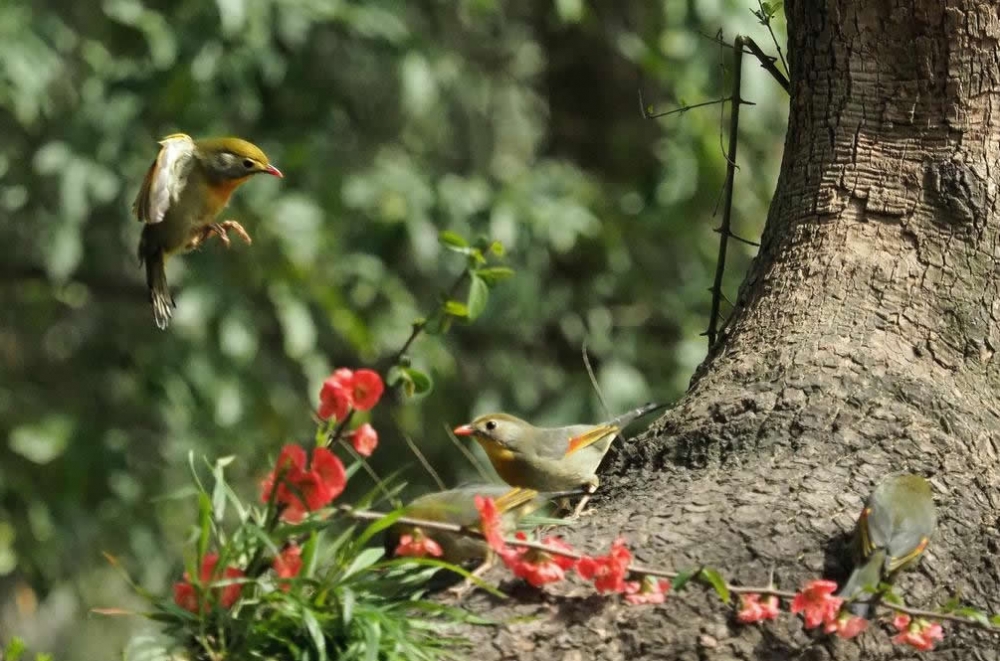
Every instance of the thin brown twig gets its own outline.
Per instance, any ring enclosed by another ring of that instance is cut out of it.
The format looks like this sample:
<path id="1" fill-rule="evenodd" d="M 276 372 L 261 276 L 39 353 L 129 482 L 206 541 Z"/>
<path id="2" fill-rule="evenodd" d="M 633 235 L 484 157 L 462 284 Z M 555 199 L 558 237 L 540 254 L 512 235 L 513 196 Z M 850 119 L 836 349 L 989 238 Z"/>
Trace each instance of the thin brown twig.
<path id="1" fill-rule="evenodd" d="M 778 55 L 786 72 L 788 72 L 788 67 L 777 39 L 771 26 L 771 16 L 768 16 L 767 20 L 763 21 L 768 30 L 769 33 L 778 53 Z M 764 15 L 764 9 L 761 0 L 758 0 L 758 4 L 761 14 Z"/>
<path id="2" fill-rule="evenodd" d="M 440 490 L 444 491 L 446 488 L 444 483 L 440 476 L 407 433 L 400 431 L 404 440 L 408 447 L 435 482 Z"/>
<path id="3" fill-rule="evenodd" d="M 733 46 L 733 91 L 731 96 L 734 101 L 731 105 L 729 142 L 726 184 L 720 233 L 720 239 L 711 305 L 709 323 L 707 331 L 709 350 L 714 347 L 718 338 L 719 308 L 728 242 L 731 231 L 732 204 L 738 142 L 738 131 L 739 119 L 743 37 L 736 36 Z"/>
<path id="4" fill-rule="evenodd" d="M 901 612 L 916 617 L 954 622 L 992 632 L 1000 632 L 999 627 L 969 617 L 915 608 L 903 605 L 881 602 L 875 607 L 882 607 L 888 610 Z M 453 533 L 485 540 L 485 534 L 478 529 L 450 523 L 402 516 L 395 519 L 395 523 L 419 527 L 425 530 L 434 530 Z M 510 538 L 504 538 L 504 543 L 510 546 L 535 550 L 558 556 L 579 560 L 589 556 L 574 550 L 547 545 L 540 542 Z M 732 594 L 756 594 L 776 597 L 790 601 L 796 597 L 797 592 L 778 589 L 772 585 L 762 587 L 735 585 L 724 581 L 725 588 Z M 674 571 L 633 563 L 628 566 L 629 573 L 668 579 L 674 579 L 680 576 L 681 572 Z M 339 505 L 334 508 L 349 518 L 361 520 L 379 520 L 385 517 L 388 513 L 369 510 L 358 510 L 349 505 Z"/>
<path id="5" fill-rule="evenodd" d="M 750 52 L 757 58 L 761 65 L 778 83 L 785 91 L 786 93 L 790 93 L 790 84 L 788 78 L 774 65 L 774 58 L 765 54 L 752 38 L 748 37 L 743 37 L 745 43 Z M 778 51 L 781 56 L 781 50 L 779 46 Z M 782 62 L 784 65 L 784 59 L 782 55 Z M 786 70 L 787 72 L 787 65 L 785 65 Z"/>
<path id="6" fill-rule="evenodd" d="M 644 119 L 653 119 L 686 112 L 695 109 L 717 104 L 724 104 L 730 100 L 730 96 L 699 103 L 682 106 L 671 110 L 653 114 L 648 113 L 644 104 L 641 88 L 639 91 L 639 99 L 641 112 Z M 741 101 L 745 105 L 756 105 L 754 102 L 746 101 Z"/>

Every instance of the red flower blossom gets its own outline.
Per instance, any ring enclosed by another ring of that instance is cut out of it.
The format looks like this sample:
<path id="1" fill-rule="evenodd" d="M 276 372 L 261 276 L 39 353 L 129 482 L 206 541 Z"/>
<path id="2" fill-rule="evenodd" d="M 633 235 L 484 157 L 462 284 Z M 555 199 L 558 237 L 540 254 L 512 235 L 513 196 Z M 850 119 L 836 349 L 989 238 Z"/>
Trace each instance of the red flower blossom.
<path id="1" fill-rule="evenodd" d="M 343 420 L 346 416 L 351 406 L 353 378 L 353 373 L 347 369 L 338 369 L 328 378 L 323 383 L 320 393 L 319 417 L 325 420 L 332 418 Z"/>
<path id="2" fill-rule="evenodd" d="M 291 544 L 284 549 L 274 558 L 272 566 L 279 580 L 278 581 L 279 588 L 284 591 L 288 591 L 291 586 L 290 581 L 280 579 L 288 579 L 295 578 L 300 572 L 302 567 L 301 548 L 295 544 Z"/>
<path id="3" fill-rule="evenodd" d="M 779 613 L 779 602 L 777 597 L 770 595 L 761 602 L 761 594 L 749 593 L 741 596 L 741 607 L 737 614 L 737 620 L 742 623 L 751 623 L 763 620 L 776 619 Z"/>
<path id="4" fill-rule="evenodd" d="M 174 583 L 174 601 L 180 607 L 195 613 L 200 612 L 202 604 L 199 598 L 199 588 L 208 587 L 213 581 L 218 580 L 214 575 L 218 561 L 218 554 L 206 554 L 203 559 L 199 574 L 200 585 L 196 587 L 191 581 L 189 574 L 185 571 L 181 582 Z M 242 586 L 239 582 L 213 589 L 213 594 L 223 608 L 228 609 L 240 598 Z M 229 566 L 224 569 L 221 579 L 236 579 L 245 576 L 244 572 L 236 567 Z"/>
<path id="5" fill-rule="evenodd" d="M 574 565 L 575 559 L 563 555 L 550 553 L 536 549 L 524 548 L 508 548 L 499 553 L 502 560 L 512 571 L 515 575 L 528 581 L 532 586 L 539 587 L 545 584 L 562 580 L 565 576 L 565 571 Z M 571 547 L 558 537 L 548 537 L 541 541 L 545 545 L 557 549 L 572 551 Z M 523 541 L 527 539 L 523 532 L 518 532 L 516 538 Z"/>
<path id="6" fill-rule="evenodd" d="M 637 581 L 630 581 L 626 583 L 626 593 L 625 600 L 629 603 L 634 605 L 647 604 L 659 604 L 664 603 L 667 593 L 670 587 L 670 581 L 659 579 L 649 576 L 645 576 L 641 582 Z"/>
<path id="7" fill-rule="evenodd" d="M 806 628 L 813 628 L 828 623 L 836 618 L 844 600 L 832 595 L 837 588 L 837 583 L 827 580 L 815 580 L 808 583 L 803 589 L 795 595 L 790 608 L 792 613 L 803 612 Z"/>
<path id="8" fill-rule="evenodd" d="M 907 644 L 921 651 L 928 651 L 933 649 L 935 640 L 943 640 L 943 630 L 940 623 L 921 619 L 912 621 L 909 615 L 898 613 L 894 619 L 893 624 L 901 632 L 892 638 L 892 642 L 899 644 Z"/>
<path id="9" fill-rule="evenodd" d="M 504 552 L 507 548 L 503 538 L 502 521 L 493 499 L 476 495 L 474 499 L 474 504 L 480 515 L 482 532 L 490 548 L 499 553 Z"/>
<path id="10" fill-rule="evenodd" d="M 361 455 L 367 457 L 371 455 L 378 445 L 378 433 L 368 422 L 355 429 L 351 438 L 354 449 Z"/>
<path id="11" fill-rule="evenodd" d="M 353 407 L 361 411 L 368 411 L 377 404 L 383 393 L 384 389 L 383 381 L 378 373 L 369 369 L 361 369 L 354 372 L 351 384 L 351 398 Z"/>
<path id="12" fill-rule="evenodd" d="M 291 522 L 301 521 L 307 513 L 323 507 L 343 492 L 346 484 L 346 473 L 342 463 L 329 449 L 321 447 L 314 451 L 310 469 L 305 468 L 306 455 L 304 450 L 296 445 L 286 445 L 279 456 L 274 471 L 263 481 L 261 499 L 265 503 L 270 502 L 273 494 L 277 503 L 282 506 L 282 519 Z M 278 480 L 276 493 L 274 491 Z"/>
<path id="13" fill-rule="evenodd" d="M 835 619 L 827 621 L 824 628 L 825 634 L 836 633 L 839 637 L 847 639 L 852 638 L 864 631 L 867 626 L 868 621 L 863 618 L 844 613 L 840 615 Z"/>
<path id="14" fill-rule="evenodd" d="M 434 540 L 426 536 L 423 531 L 418 528 L 413 530 L 413 534 L 406 534 L 402 535 L 393 553 L 394 556 L 424 557 L 428 556 L 439 557 L 443 555 L 443 551 L 440 545 Z"/>
<path id="15" fill-rule="evenodd" d="M 586 580 L 594 579 L 594 585 L 598 592 L 615 592 L 622 593 L 628 591 L 625 579 L 632 559 L 632 555 L 625 545 L 624 539 L 620 538 L 614 541 L 607 556 L 581 558 L 576 565 L 577 573 Z"/>

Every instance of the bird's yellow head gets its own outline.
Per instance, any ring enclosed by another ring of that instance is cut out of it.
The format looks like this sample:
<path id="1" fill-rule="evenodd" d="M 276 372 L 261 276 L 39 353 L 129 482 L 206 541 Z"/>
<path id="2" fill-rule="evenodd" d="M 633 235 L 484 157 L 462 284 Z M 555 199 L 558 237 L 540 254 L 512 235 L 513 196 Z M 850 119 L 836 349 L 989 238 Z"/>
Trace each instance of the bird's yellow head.
<path id="1" fill-rule="evenodd" d="M 255 174 L 264 173 L 283 178 L 281 171 L 271 164 L 265 153 L 257 146 L 247 141 L 232 137 L 197 140 L 195 144 L 198 156 L 210 175 L 219 179 L 240 182 Z"/>
<path id="2" fill-rule="evenodd" d="M 458 436 L 470 436 L 477 440 L 491 458 L 508 458 L 515 453 L 523 452 L 525 443 L 530 440 L 530 432 L 533 428 L 529 423 L 514 416 L 502 413 L 493 413 L 478 417 L 470 423 L 454 428 L 453 433 Z"/>

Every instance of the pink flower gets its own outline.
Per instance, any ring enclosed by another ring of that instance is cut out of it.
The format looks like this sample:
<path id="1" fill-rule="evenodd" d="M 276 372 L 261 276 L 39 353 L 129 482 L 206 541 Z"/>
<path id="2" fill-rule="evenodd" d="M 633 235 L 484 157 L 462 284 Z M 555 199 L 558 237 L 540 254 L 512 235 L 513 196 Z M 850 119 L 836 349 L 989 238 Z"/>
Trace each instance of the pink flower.
<path id="1" fill-rule="evenodd" d="M 499 553 L 503 553 L 507 548 L 503 538 L 502 521 L 493 499 L 476 495 L 474 499 L 474 504 L 480 515 L 482 532 L 490 548 Z"/>
<path id="2" fill-rule="evenodd" d="M 215 579 L 216 567 L 219 558 L 218 554 L 205 554 L 199 573 L 199 587 L 192 584 L 188 572 L 183 573 L 182 581 L 174 584 L 174 601 L 180 607 L 195 613 L 199 612 L 204 605 L 199 598 L 199 588 L 209 587 Z M 242 588 L 239 582 L 213 589 L 213 594 L 223 608 L 228 609 L 239 600 Z M 236 579 L 245 576 L 244 572 L 236 567 L 228 566 L 223 571 L 222 579 Z"/>
<path id="3" fill-rule="evenodd" d="M 369 423 L 365 423 L 356 429 L 353 433 L 351 438 L 354 449 L 361 455 L 367 457 L 371 455 L 378 445 L 378 433 Z"/>
<path id="4" fill-rule="evenodd" d="M 832 596 L 837 587 L 837 583 L 827 580 L 815 580 L 810 582 L 799 592 L 795 595 L 790 608 L 792 613 L 803 613 L 806 628 L 813 628 L 836 619 L 844 599 Z"/>
<path id="5" fill-rule="evenodd" d="M 899 644 L 907 644 L 921 651 L 928 651 L 933 649 L 935 640 L 939 641 L 943 640 L 943 630 L 940 623 L 922 619 L 912 620 L 907 614 L 897 613 L 892 624 L 901 632 L 892 638 L 892 642 Z"/>
<path id="6" fill-rule="evenodd" d="M 779 599 L 773 595 L 769 595 L 761 602 L 761 595 L 756 593 L 749 593 L 741 596 L 741 607 L 737 614 L 737 621 L 744 623 L 751 623 L 764 620 L 772 620 L 777 618 L 779 613 Z"/>
<path id="7" fill-rule="evenodd" d="M 353 407 L 361 411 L 368 411 L 376 405 L 383 394 L 384 385 L 379 373 L 369 369 L 361 369 L 354 372 L 351 388 L 351 397 Z"/>
<path id="8" fill-rule="evenodd" d="M 275 468 L 263 482 L 261 498 L 262 502 L 269 503 L 273 495 L 277 503 L 282 506 L 282 519 L 291 522 L 301 521 L 307 513 L 323 507 L 342 493 L 346 485 L 346 472 L 340 460 L 329 449 L 321 447 L 314 450 L 310 469 L 305 469 L 306 454 L 303 448 L 290 444 L 283 448 L 276 463 Z"/>
<path id="9" fill-rule="evenodd" d="M 825 634 L 836 633 L 839 637 L 847 639 L 852 638 L 864 631 L 868 623 L 864 618 L 853 616 L 848 613 L 840 614 L 836 619 L 827 621 L 824 628 Z"/>
<path id="10" fill-rule="evenodd" d="M 581 558 L 576 565 L 576 570 L 579 575 L 586 580 L 594 580 L 595 587 L 599 593 L 610 592 L 624 593 L 627 589 L 625 578 L 632 559 L 632 555 L 625 545 L 624 539 L 620 538 L 613 542 L 609 554 L 605 556 Z"/>
<path id="11" fill-rule="evenodd" d="M 414 529 L 413 534 L 403 534 L 392 555 L 396 556 L 424 557 L 428 556 L 439 557 L 443 555 L 443 551 L 440 545 L 434 540 L 428 537 L 419 529 Z"/>
<path id="12" fill-rule="evenodd" d="M 658 580 L 650 576 L 645 576 L 641 582 L 637 581 L 630 581 L 626 583 L 626 593 L 625 600 L 629 603 L 634 605 L 645 604 L 659 604 L 664 603 L 667 593 L 670 587 L 670 581 L 660 579 Z"/>
<path id="13" fill-rule="evenodd" d="M 500 557 L 516 576 L 524 579 L 534 587 L 540 587 L 545 584 L 562 580 L 565 576 L 565 570 L 574 565 L 575 559 L 559 554 L 553 554 L 537 549 L 508 547 L 499 553 Z M 541 542 L 545 545 L 557 549 L 568 551 L 572 551 L 570 546 L 557 537 L 548 537 Z M 516 538 L 523 541 L 527 539 L 523 532 L 518 532 Z"/>
<path id="14" fill-rule="evenodd" d="M 272 566 L 276 574 L 279 579 L 278 584 L 281 590 L 286 591 L 290 589 L 291 585 L 290 581 L 280 579 L 291 579 L 296 577 L 300 572 L 302 567 L 301 548 L 293 543 L 289 545 L 278 554 L 274 559 Z"/>

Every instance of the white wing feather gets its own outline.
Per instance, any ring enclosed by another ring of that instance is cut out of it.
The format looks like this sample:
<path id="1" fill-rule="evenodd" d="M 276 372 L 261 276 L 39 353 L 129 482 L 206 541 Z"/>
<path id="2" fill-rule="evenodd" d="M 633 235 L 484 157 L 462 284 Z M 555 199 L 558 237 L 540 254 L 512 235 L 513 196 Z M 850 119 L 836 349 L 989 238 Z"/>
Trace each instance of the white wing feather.
<path id="1" fill-rule="evenodd" d="M 173 134 L 160 141 L 161 149 L 157 157 L 155 173 L 151 180 L 145 221 L 153 224 L 162 222 L 169 207 L 177 201 L 186 183 L 186 171 L 195 149 L 193 139 L 185 134 Z"/>

